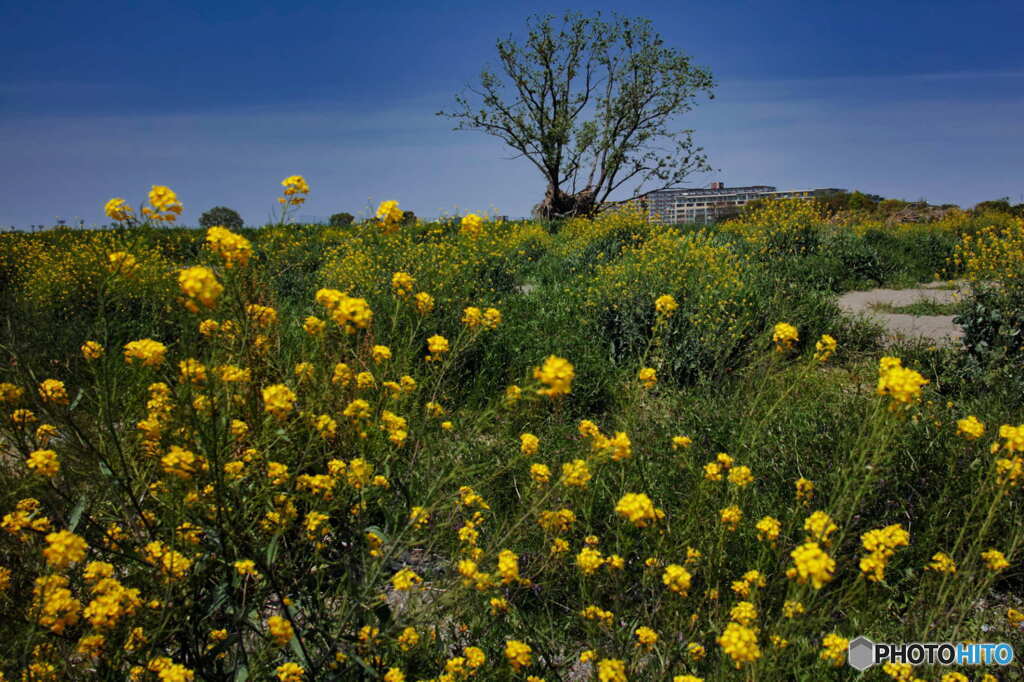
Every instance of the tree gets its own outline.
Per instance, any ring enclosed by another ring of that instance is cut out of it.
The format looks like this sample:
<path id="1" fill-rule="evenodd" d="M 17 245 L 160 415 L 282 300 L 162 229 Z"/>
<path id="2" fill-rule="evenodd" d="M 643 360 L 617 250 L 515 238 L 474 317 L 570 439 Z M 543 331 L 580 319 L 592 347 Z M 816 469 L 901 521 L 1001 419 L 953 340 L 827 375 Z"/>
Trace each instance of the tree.
<path id="1" fill-rule="evenodd" d="M 354 221 L 354 216 L 347 212 L 341 212 L 330 215 L 329 224 L 332 227 L 344 227 L 349 225 Z"/>
<path id="2" fill-rule="evenodd" d="M 666 46 L 647 19 L 614 16 L 612 23 L 568 11 L 558 22 L 554 16 L 534 16 L 527 21 L 528 37 L 520 44 L 510 36 L 496 41 L 501 74 L 484 69 L 478 86 L 469 86 L 455 98 L 455 110 L 437 112 L 457 121 L 456 130 L 478 130 L 497 137 L 540 170 L 547 183 L 546 195 L 535 211 L 543 218 L 593 214 L 605 207 L 610 195 L 628 182 L 636 182 L 635 197 L 680 184 L 691 173 L 709 170 L 703 150 L 693 144 L 692 130 L 676 128 L 676 117 L 692 109 L 700 93 L 712 96 L 713 79 L 709 71 L 693 65 L 687 56 Z M 656 185 L 641 194 L 641 189 L 650 183 Z"/>
<path id="3" fill-rule="evenodd" d="M 200 226 L 207 229 L 214 226 L 220 226 L 235 230 L 243 228 L 243 221 L 240 215 L 232 209 L 221 206 L 217 206 L 203 213 L 199 219 Z"/>

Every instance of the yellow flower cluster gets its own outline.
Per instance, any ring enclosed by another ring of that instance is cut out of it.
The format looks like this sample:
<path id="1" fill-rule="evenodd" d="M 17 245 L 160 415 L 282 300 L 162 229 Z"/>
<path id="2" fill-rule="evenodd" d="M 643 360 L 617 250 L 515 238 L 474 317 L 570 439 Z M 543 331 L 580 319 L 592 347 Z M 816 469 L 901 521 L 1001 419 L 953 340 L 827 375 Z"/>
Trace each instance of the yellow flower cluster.
<path id="1" fill-rule="evenodd" d="M 627 493 L 618 502 L 615 507 L 615 512 L 628 520 L 638 528 L 642 528 L 664 518 L 665 514 L 662 510 L 655 507 L 649 497 L 643 493 Z"/>
<path id="2" fill-rule="evenodd" d="M 799 340 L 797 328 L 785 322 L 780 322 L 775 325 L 773 329 L 773 340 L 776 352 L 784 352 L 792 350 L 793 346 Z"/>
<path id="3" fill-rule="evenodd" d="M 183 206 L 174 192 L 168 186 L 153 185 L 148 195 L 149 206 L 142 207 L 142 213 L 149 219 L 160 222 L 174 222 L 183 210 Z"/>
<path id="4" fill-rule="evenodd" d="M 310 190 L 308 185 L 303 176 L 297 175 L 293 175 L 282 180 L 281 184 L 284 188 L 283 197 L 279 198 L 279 203 L 295 206 L 300 205 L 306 201 L 306 196 Z"/>
<path id="5" fill-rule="evenodd" d="M 884 580 L 884 572 L 888 562 L 898 547 L 909 545 L 909 533 L 899 524 L 893 524 L 883 528 L 870 530 L 861 535 L 861 539 L 864 549 L 870 553 L 861 559 L 859 565 L 861 571 L 869 581 L 878 582 Z"/>
<path id="6" fill-rule="evenodd" d="M 537 390 L 538 394 L 554 398 L 560 397 L 571 393 L 572 382 L 575 377 L 574 367 L 568 360 L 551 354 L 546 359 L 542 366 L 535 368 L 533 376 L 546 386 Z"/>
<path id="7" fill-rule="evenodd" d="M 930 383 L 921 374 L 914 370 L 902 367 L 900 359 L 895 357 L 887 356 L 880 359 L 879 376 L 876 392 L 881 396 L 887 396 L 891 398 L 890 408 L 895 409 L 912 403 L 920 398 L 922 386 Z"/>
<path id="8" fill-rule="evenodd" d="M 224 261 L 226 267 L 231 268 L 237 265 L 244 267 L 252 256 L 252 245 L 249 240 L 221 226 L 213 226 L 207 230 L 206 241 L 212 251 L 220 256 Z"/>

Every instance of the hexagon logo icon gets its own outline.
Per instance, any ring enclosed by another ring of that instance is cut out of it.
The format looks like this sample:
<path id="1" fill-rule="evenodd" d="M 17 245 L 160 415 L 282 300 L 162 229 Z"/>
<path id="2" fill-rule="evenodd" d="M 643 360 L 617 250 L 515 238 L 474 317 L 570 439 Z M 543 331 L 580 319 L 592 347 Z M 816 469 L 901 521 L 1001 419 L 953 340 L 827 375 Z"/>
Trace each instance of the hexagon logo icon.
<path id="1" fill-rule="evenodd" d="M 848 649 L 848 662 L 850 666 L 859 671 L 862 671 L 874 665 L 874 643 L 865 637 L 860 636 L 849 642 Z"/>

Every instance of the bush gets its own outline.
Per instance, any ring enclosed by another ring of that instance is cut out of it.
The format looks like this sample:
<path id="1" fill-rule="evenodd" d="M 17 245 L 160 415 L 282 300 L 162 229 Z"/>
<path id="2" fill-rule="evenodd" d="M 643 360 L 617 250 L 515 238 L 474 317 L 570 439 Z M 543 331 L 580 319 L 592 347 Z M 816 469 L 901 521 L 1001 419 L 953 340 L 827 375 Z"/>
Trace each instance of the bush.
<path id="1" fill-rule="evenodd" d="M 240 215 L 232 209 L 221 206 L 217 206 L 203 213 L 199 220 L 199 224 L 206 229 L 215 226 L 220 226 L 225 227 L 231 230 L 240 230 L 243 226 L 243 221 Z"/>
<path id="2" fill-rule="evenodd" d="M 329 219 L 329 226 L 334 227 L 345 227 L 351 224 L 354 220 L 354 216 L 347 212 L 339 212 L 331 215 Z"/>

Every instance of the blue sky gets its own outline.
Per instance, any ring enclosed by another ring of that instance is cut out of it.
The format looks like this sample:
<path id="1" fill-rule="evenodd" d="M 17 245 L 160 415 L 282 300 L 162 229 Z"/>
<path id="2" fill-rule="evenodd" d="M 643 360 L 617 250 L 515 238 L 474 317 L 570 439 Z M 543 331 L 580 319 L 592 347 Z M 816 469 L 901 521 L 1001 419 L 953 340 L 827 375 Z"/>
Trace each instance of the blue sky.
<path id="1" fill-rule="evenodd" d="M 363 216 L 382 199 L 393 198 L 423 217 L 470 211 L 525 216 L 544 191 L 535 169 L 484 134 L 452 131 L 450 121 L 433 115 L 487 64 L 494 64 L 494 38 L 521 32 L 528 14 L 594 9 L 650 18 L 665 40 L 714 72 L 717 95 L 681 120 L 706 150 L 715 173 L 693 177 L 693 183 L 772 184 L 782 188 L 836 186 L 903 198 L 966 204 L 1003 196 L 1024 202 L 1024 53 L 1020 39 L 1024 10 L 1022 2 L 770 2 L 688 1 L 572 4 L 543 2 L 434 2 L 422 3 L 118 1 L 18 3 L 4 0 L 0 28 L 0 227 L 67 221 L 101 224 L 104 201 L 118 195 L 137 205 L 153 183 L 170 185 L 184 201 L 186 225 L 215 204 L 234 207 L 250 225 L 266 221 L 285 175 L 303 174 L 313 190 L 301 214 L 320 217 L 344 210 Z"/>

